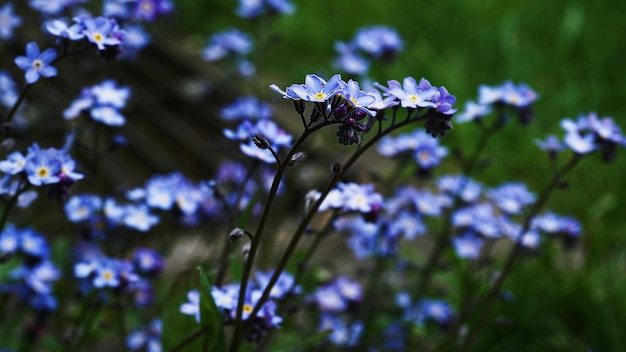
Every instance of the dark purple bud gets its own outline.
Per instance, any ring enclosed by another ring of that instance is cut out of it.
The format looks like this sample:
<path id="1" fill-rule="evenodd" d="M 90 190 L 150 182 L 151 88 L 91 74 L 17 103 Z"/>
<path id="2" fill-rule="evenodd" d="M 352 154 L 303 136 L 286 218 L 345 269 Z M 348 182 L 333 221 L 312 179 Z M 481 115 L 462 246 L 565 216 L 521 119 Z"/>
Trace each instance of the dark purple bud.
<path id="1" fill-rule="evenodd" d="M 358 121 L 361 120 L 367 116 L 366 112 L 362 110 L 359 109 L 354 112 L 352 116 L 354 119 Z"/>
<path id="2" fill-rule="evenodd" d="M 346 116 L 348 112 L 348 110 L 346 106 L 344 105 L 339 105 L 341 106 L 337 106 L 334 110 L 334 115 L 336 119 L 340 119 Z"/>

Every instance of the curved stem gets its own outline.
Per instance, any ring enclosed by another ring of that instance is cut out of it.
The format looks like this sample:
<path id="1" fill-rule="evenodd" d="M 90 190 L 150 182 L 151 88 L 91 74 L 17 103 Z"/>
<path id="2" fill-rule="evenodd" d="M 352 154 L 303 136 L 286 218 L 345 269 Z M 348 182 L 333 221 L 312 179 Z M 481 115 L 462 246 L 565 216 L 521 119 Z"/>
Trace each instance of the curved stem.
<path id="1" fill-rule="evenodd" d="M 356 150 L 343 166 L 339 172 L 335 173 L 321 193 L 319 199 L 309 208 L 305 217 L 301 220 L 290 241 L 273 274 L 263 292 L 261 297 L 257 302 L 251 314 L 252 317 L 260 310 L 264 303 L 268 300 L 270 292 L 295 251 L 300 240 L 323 201 L 344 175 L 366 151 L 375 145 L 381 138 L 395 130 L 403 127 L 411 123 L 423 119 L 419 116 L 415 116 L 389 127 L 381 133 L 377 134 L 360 148 Z"/>

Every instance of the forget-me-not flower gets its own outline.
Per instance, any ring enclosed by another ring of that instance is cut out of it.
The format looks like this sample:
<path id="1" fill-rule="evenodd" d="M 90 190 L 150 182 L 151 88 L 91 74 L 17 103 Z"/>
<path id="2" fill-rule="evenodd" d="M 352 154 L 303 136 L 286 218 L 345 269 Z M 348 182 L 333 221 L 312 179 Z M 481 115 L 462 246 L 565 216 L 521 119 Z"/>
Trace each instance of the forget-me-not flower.
<path id="1" fill-rule="evenodd" d="M 15 62 L 18 67 L 26 72 L 25 74 L 25 78 L 28 84 L 33 84 L 38 80 L 40 76 L 47 77 L 51 77 L 57 75 L 57 69 L 51 65 L 57 55 L 55 48 L 49 48 L 40 54 L 40 50 L 38 46 L 35 42 L 29 42 L 26 46 L 26 56 L 19 56 L 15 58 Z"/>

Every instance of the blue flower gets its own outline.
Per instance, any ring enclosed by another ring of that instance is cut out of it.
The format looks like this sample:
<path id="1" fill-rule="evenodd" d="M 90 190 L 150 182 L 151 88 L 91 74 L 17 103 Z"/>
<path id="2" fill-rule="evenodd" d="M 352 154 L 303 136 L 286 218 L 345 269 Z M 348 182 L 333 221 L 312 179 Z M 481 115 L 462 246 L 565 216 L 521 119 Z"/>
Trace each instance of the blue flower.
<path id="1" fill-rule="evenodd" d="M 393 56 L 403 48 L 403 41 L 395 30 L 386 26 L 372 26 L 363 28 L 357 31 L 354 42 L 357 47 L 364 52 L 376 58 L 388 58 Z"/>
<path id="2" fill-rule="evenodd" d="M 30 7 L 44 14 L 51 15 L 55 15 L 59 13 L 64 9 L 79 2 L 83 2 L 86 0 L 30 0 L 29 3 Z"/>
<path id="3" fill-rule="evenodd" d="M 230 55 L 247 55 L 252 49 L 252 40 L 248 35 L 236 29 L 230 29 L 232 30 L 227 30 L 214 34 L 209 40 L 209 44 L 203 50 L 203 58 L 207 61 L 218 61 Z"/>
<path id="4" fill-rule="evenodd" d="M 66 215 L 71 222 L 80 222 L 88 220 L 94 215 L 94 213 L 100 210 L 102 205 L 102 201 L 100 197 L 95 195 L 87 194 L 82 195 L 71 196 L 66 203 L 64 207 Z"/>
<path id="5" fill-rule="evenodd" d="M 292 275 L 285 271 L 280 274 L 276 283 L 270 291 L 270 298 L 280 299 L 290 293 L 298 293 L 302 290 L 300 286 L 295 286 L 295 279 Z M 255 279 L 258 285 L 259 289 L 264 290 L 268 284 L 273 273 L 271 271 L 266 273 L 262 272 L 255 272 Z"/>
<path id="6" fill-rule="evenodd" d="M 133 257 L 133 262 L 135 265 L 136 271 L 141 273 L 148 274 L 152 274 L 159 273 L 163 268 L 165 264 L 163 258 L 155 251 L 150 249 L 144 248 L 140 248 L 135 250 Z"/>
<path id="7" fill-rule="evenodd" d="M 395 96 L 399 100 L 402 107 L 407 108 L 427 107 L 434 108 L 438 106 L 431 100 L 439 90 L 437 88 L 432 86 L 429 81 L 423 78 L 419 81 L 419 86 L 413 77 L 406 77 L 403 81 L 402 86 L 397 80 L 392 80 L 388 81 L 388 87 L 385 87 L 377 83 L 375 85 L 389 95 Z"/>
<path id="8" fill-rule="evenodd" d="M 471 203 L 477 201 L 482 192 L 482 185 L 475 181 L 462 175 L 447 175 L 439 178 L 436 183 L 437 187 L 443 192 L 452 196 L 459 196 L 464 202 Z"/>
<path id="9" fill-rule="evenodd" d="M 229 284 L 221 287 L 211 286 L 211 291 L 212 297 L 215 302 L 216 306 L 220 309 L 227 311 L 231 311 L 237 308 L 237 301 L 239 294 L 239 284 Z"/>
<path id="10" fill-rule="evenodd" d="M 474 121 L 482 119 L 485 116 L 491 113 L 492 109 L 490 105 L 485 105 L 476 103 L 472 101 L 467 101 L 463 112 L 456 115 L 455 120 L 458 123 L 462 123 L 470 121 Z"/>
<path id="11" fill-rule="evenodd" d="M 134 25 L 128 26 L 128 25 L 124 27 L 125 32 L 124 39 L 122 45 L 122 57 L 131 59 L 135 58 L 138 52 L 149 44 L 151 40 L 150 33 L 146 32 L 144 28 L 138 25 Z"/>
<path id="12" fill-rule="evenodd" d="M 123 34 L 119 28 L 115 20 L 107 18 L 102 16 L 95 18 L 84 16 L 79 18 L 80 22 L 84 27 L 83 31 L 89 42 L 95 44 L 99 50 L 105 50 L 107 46 L 112 46 L 121 45 Z"/>
<path id="13" fill-rule="evenodd" d="M 340 89 L 341 76 L 338 74 L 333 75 L 328 81 L 314 74 L 306 75 L 304 84 L 295 84 L 290 86 L 291 92 L 300 99 L 313 102 L 325 102 L 332 98 L 336 94 L 340 92 L 339 87 Z M 287 95 L 289 95 L 289 91 L 287 91 Z"/>
<path id="14" fill-rule="evenodd" d="M 26 159 L 23 154 L 18 151 L 15 151 L 8 155 L 7 160 L 0 161 L 0 171 L 12 175 L 14 175 L 23 171 L 26 164 Z"/>
<path id="15" fill-rule="evenodd" d="M 124 209 L 124 214 L 122 218 L 122 222 L 129 227 L 143 232 L 147 231 L 159 222 L 159 217 L 150 213 L 147 205 L 140 204 L 142 205 L 127 205 Z"/>
<path id="16" fill-rule="evenodd" d="M 286 14 L 284 15 L 292 14 L 295 10 L 294 5 L 288 0 L 239 0 L 239 6 L 236 12 L 237 15 L 244 18 L 251 18 L 258 17 L 265 14 Z"/>
<path id="17" fill-rule="evenodd" d="M 4 229 L 0 234 L 0 254 L 11 254 L 16 252 L 20 249 L 21 233 L 13 225 L 9 224 Z"/>
<path id="18" fill-rule="evenodd" d="M 456 227 L 470 229 L 477 233 L 489 238 L 495 238 L 499 237 L 503 234 L 502 225 L 502 218 L 496 214 L 495 210 L 492 204 L 488 203 L 480 203 L 461 208 L 454 212 L 452 218 L 452 224 Z"/>
<path id="19" fill-rule="evenodd" d="M 24 169 L 31 184 L 37 186 L 56 183 L 60 181 L 61 163 L 58 157 L 57 150 L 51 149 L 41 150 L 36 144 L 29 148 Z"/>
<path id="20" fill-rule="evenodd" d="M 565 149 L 565 146 L 556 136 L 552 135 L 548 135 L 545 140 L 538 140 L 540 139 L 535 140 L 535 144 L 541 149 L 550 153 L 556 153 L 561 151 Z"/>
<path id="21" fill-rule="evenodd" d="M 26 46 L 26 56 L 18 56 L 15 60 L 16 65 L 22 70 L 26 71 L 25 78 L 28 84 L 33 84 L 38 80 L 40 76 L 47 77 L 57 76 L 57 69 L 50 65 L 58 55 L 54 48 L 48 48 L 41 54 L 38 45 L 34 42 L 29 42 Z"/>
<path id="22" fill-rule="evenodd" d="M 133 17 L 140 20 L 150 21 L 154 21 L 158 16 L 169 14 L 173 9 L 173 3 L 169 0 L 136 0 L 135 7 L 132 11 Z"/>
<path id="23" fill-rule="evenodd" d="M 472 259 L 476 259 L 479 257 L 481 249 L 484 243 L 484 239 L 476 235 L 469 230 L 462 235 L 453 238 L 452 241 L 453 246 L 458 257 L 463 258 Z"/>
<path id="24" fill-rule="evenodd" d="M 126 104 L 126 102 L 129 97 L 130 93 L 130 89 L 127 87 L 117 87 L 115 80 L 106 80 L 98 84 L 91 87 L 91 93 L 95 99 L 96 103 L 102 105 L 106 105 L 111 106 L 115 108 L 123 108 Z"/>
<path id="25" fill-rule="evenodd" d="M 248 96 L 236 100 L 232 103 L 222 109 L 220 115 L 222 119 L 229 121 L 242 119 L 249 120 L 257 120 L 270 118 L 272 114 L 272 109 L 269 104 L 259 101 L 256 97 Z"/>
<path id="26" fill-rule="evenodd" d="M 504 184 L 488 192 L 487 197 L 495 203 L 500 209 L 509 214 L 521 214 L 525 206 L 532 204 L 535 200 L 535 195 L 529 192 L 525 184 L 513 182 Z"/>
<path id="27" fill-rule="evenodd" d="M 179 311 L 184 314 L 194 316 L 195 319 L 199 324 L 200 320 L 200 292 L 197 290 L 192 290 L 187 293 L 188 302 L 181 304 Z"/>
<path id="28" fill-rule="evenodd" d="M 13 11 L 13 4 L 9 3 L 0 8 L 0 38 L 4 39 L 8 39 L 12 37 L 14 28 L 21 25 L 22 21 L 21 17 L 17 16 Z"/>
<path id="29" fill-rule="evenodd" d="M 49 248 L 47 242 L 44 237 L 30 229 L 27 228 L 19 231 L 20 241 L 20 248 L 21 252 L 31 257 L 39 258 L 43 258 L 49 256 Z"/>
<path id="30" fill-rule="evenodd" d="M 132 332 L 126 339 L 126 346 L 131 350 L 144 350 L 148 352 L 162 352 L 161 338 L 162 328 L 162 323 L 160 319 L 156 319 L 151 322 L 149 326 L 138 329 Z"/>
<path id="31" fill-rule="evenodd" d="M 79 40 L 85 37 L 84 31 L 85 27 L 81 22 L 74 23 L 73 25 L 69 26 L 64 22 L 60 20 L 53 20 L 46 24 L 47 31 L 55 36 L 69 40 Z"/>
<path id="32" fill-rule="evenodd" d="M 455 113 L 457 109 L 452 107 L 456 102 L 456 97 L 449 94 L 445 87 L 440 87 L 435 93 L 432 97 L 432 101 L 435 105 L 437 111 L 445 115 L 451 115 Z"/>
<path id="33" fill-rule="evenodd" d="M 358 82 L 350 79 L 347 84 L 343 90 L 343 95 L 346 100 L 351 107 L 361 110 L 365 112 L 371 116 L 376 116 L 376 111 L 368 109 L 369 105 L 376 101 L 376 97 L 373 96 L 366 92 L 361 90 Z"/>
<path id="34" fill-rule="evenodd" d="M 418 304 L 419 314 L 421 318 L 425 321 L 431 320 L 436 322 L 442 325 L 446 325 L 451 322 L 454 316 L 453 310 L 448 303 L 442 300 L 438 300 L 424 299 Z"/>
<path id="35" fill-rule="evenodd" d="M 349 324 L 342 318 L 333 314 L 322 314 L 319 326 L 319 331 L 331 331 L 330 335 L 328 336 L 328 340 L 335 345 L 340 346 L 352 347 L 357 344 L 363 332 L 363 324 L 358 321 L 353 321 Z"/>

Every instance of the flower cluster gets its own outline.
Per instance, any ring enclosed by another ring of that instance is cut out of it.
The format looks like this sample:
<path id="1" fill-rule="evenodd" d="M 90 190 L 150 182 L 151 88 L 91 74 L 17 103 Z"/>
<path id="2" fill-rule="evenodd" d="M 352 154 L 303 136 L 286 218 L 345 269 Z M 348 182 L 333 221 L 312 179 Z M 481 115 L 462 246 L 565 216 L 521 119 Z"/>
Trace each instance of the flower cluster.
<path id="1" fill-rule="evenodd" d="M 420 171 L 425 172 L 439 165 L 444 157 L 448 154 L 447 148 L 439 145 L 438 140 L 431 137 L 425 132 L 417 129 L 414 133 L 405 134 L 395 137 L 387 136 L 382 139 L 377 147 L 377 151 L 381 154 L 388 157 L 398 157 L 402 158 L 403 155 L 409 155 L 409 157 L 416 161 Z"/>
<path id="2" fill-rule="evenodd" d="M 126 294 L 130 296 L 138 307 L 144 307 L 153 303 L 154 299 L 153 287 L 149 280 L 157 276 L 162 270 L 165 264 L 164 259 L 154 250 L 143 248 L 136 249 L 131 259 L 122 259 L 106 257 L 94 243 L 85 242 L 78 251 L 79 257 L 74 266 L 74 277 L 80 280 L 82 294 L 87 294 L 94 290 L 100 292 L 103 299 L 108 291 L 117 294 Z"/>
<path id="3" fill-rule="evenodd" d="M 360 338 L 363 328 L 362 322 L 351 319 L 356 313 L 363 298 L 363 289 L 360 283 L 351 280 L 345 277 L 341 276 L 317 288 L 309 297 L 310 303 L 316 306 L 321 312 L 318 328 L 320 331 L 327 330 L 332 331 L 327 339 L 335 345 L 339 346 L 352 347 L 356 345 Z"/>
<path id="4" fill-rule="evenodd" d="M 83 175 L 75 171 L 76 165 L 75 161 L 68 155 L 66 151 L 53 148 L 41 149 L 37 144 L 33 144 L 27 151 L 26 156 L 17 150 L 8 155 L 7 159 L 0 162 L 0 171 L 6 174 L 2 180 L 4 193 L 13 194 L 21 194 L 26 191 L 29 186 L 38 186 L 55 185 L 47 191 L 49 191 L 49 195 L 55 199 L 64 199 L 68 197 L 69 188 L 78 180 L 82 179 Z"/>
<path id="5" fill-rule="evenodd" d="M 497 86 L 480 85 L 479 92 L 478 102 L 470 101 L 466 102 L 465 108 L 463 112 L 459 113 L 456 120 L 461 123 L 471 121 L 477 121 L 494 111 L 498 112 L 501 120 L 506 120 L 508 116 L 505 108 L 509 107 L 515 111 L 521 123 L 528 124 L 532 119 L 534 114 L 532 104 L 537 100 L 538 96 L 530 87 L 523 83 L 516 85 L 509 81 Z"/>
<path id="6" fill-rule="evenodd" d="M 79 97 L 72 102 L 70 106 L 63 113 L 63 117 L 67 120 L 72 120 L 77 118 L 83 113 L 87 112 L 90 117 L 95 121 L 111 126 L 120 126 L 125 124 L 126 120 L 124 116 L 119 111 L 126 106 L 126 102 L 130 94 L 130 89 L 126 87 L 118 87 L 115 81 L 111 80 L 107 80 L 99 84 L 89 87 L 83 88 Z"/>
<path id="7" fill-rule="evenodd" d="M 120 46 L 122 43 L 125 33 L 119 26 L 115 20 L 104 16 L 94 17 L 84 15 L 73 18 L 74 22 L 71 26 L 61 20 L 55 20 L 48 24 L 47 29 L 50 33 L 58 37 L 67 44 L 68 41 L 77 41 L 85 39 L 90 43 L 96 46 L 103 56 L 108 59 L 116 57 L 121 51 Z"/>
<path id="8" fill-rule="evenodd" d="M 13 293 L 38 311 L 44 312 L 54 310 L 57 306 L 57 301 L 53 294 L 52 284 L 60 278 L 61 274 L 59 270 L 50 260 L 50 248 L 45 238 L 31 229 L 18 229 L 9 223 L 0 234 L 0 256 L 4 264 L 9 258 L 14 258 L 18 263 L 9 274 L 9 281 L 0 283 L 0 292 L 4 294 Z"/>
<path id="9" fill-rule="evenodd" d="M 403 49 L 403 42 L 398 33 L 392 28 L 385 26 L 373 26 L 362 28 L 358 30 L 353 40 L 347 43 L 341 42 L 335 42 L 335 49 L 340 56 L 335 60 L 335 66 L 337 69 L 353 75 L 365 76 L 369 70 L 373 60 L 381 60 L 385 62 L 391 61 Z"/>
<path id="10" fill-rule="evenodd" d="M 296 10 L 290 0 L 239 0 L 239 6 L 236 11 L 237 15 L 243 18 L 256 18 L 265 15 L 287 15 L 291 14 Z"/>
<path id="11" fill-rule="evenodd" d="M 253 47 L 253 42 L 249 35 L 237 29 L 228 29 L 214 34 L 209 38 L 209 42 L 202 52 L 203 59 L 210 62 L 218 61 L 227 58 L 233 58 L 236 62 L 239 73 L 243 76 L 252 76 L 255 71 L 255 67 L 246 57 L 251 51 Z"/>
<path id="12" fill-rule="evenodd" d="M 294 277 L 285 272 L 281 274 L 276 284 L 272 289 L 270 294 L 271 300 L 265 302 L 261 308 L 255 316 L 251 318 L 251 313 L 261 297 L 263 291 L 268 284 L 271 273 L 257 272 L 255 276 L 256 282 L 246 290 L 246 296 L 244 300 L 243 315 L 243 321 L 252 320 L 251 328 L 246 338 L 251 341 L 259 341 L 272 329 L 279 328 L 283 319 L 276 314 L 276 301 L 280 301 L 290 294 L 297 293 L 302 289 L 295 284 Z M 213 286 L 211 289 L 211 295 L 216 305 L 223 313 L 223 318 L 227 324 L 234 322 L 236 315 L 236 310 L 240 289 L 238 284 L 234 283 L 219 287 Z M 197 322 L 200 322 L 200 292 L 196 290 L 192 290 L 187 293 L 188 302 L 181 304 L 180 309 L 181 313 L 194 316 Z"/>
<path id="13" fill-rule="evenodd" d="M 626 138 L 622 133 L 620 127 L 609 117 L 599 118 L 595 112 L 584 115 L 580 115 L 576 121 L 568 119 L 562 120 L 561 125 L 566 132 L 563 141 L 568 148 L 578 154 L 586 154 L 597 150 L 601 152 L 603 161 L 610 162 L 614 160 L 618 147 L 622 147 L 626 146 Z"/>

